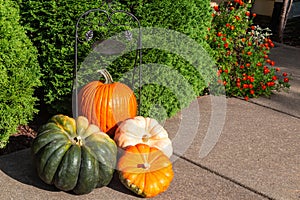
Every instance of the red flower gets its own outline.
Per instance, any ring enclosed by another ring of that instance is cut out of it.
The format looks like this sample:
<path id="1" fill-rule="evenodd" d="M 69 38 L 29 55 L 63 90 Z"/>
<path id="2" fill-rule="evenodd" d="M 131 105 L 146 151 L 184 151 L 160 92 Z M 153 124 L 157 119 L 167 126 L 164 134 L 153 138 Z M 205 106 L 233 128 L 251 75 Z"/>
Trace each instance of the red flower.
<path id="1" fill-rule="evenodd" d="M 263 45 L 267 48 L 270 46 L 268 45 L 270 44 L 266 43 Z"/>
<path id="2" fill-rule="evenodd" d="M 270 65 L 273 66 L 275 65 L 275 61 L 271 61 Z"/>
<path id="3" fill-rule="evenodd" d="M 277 76 L 275 74 L 272 78 L 272 80 L 275 80 L 273 81 L 277 80 Z"/>
<path id="4" fill-rule="evenodd" d="M 253 13 L 252 16 L 255 17 L 256 17 L 256 13 Z"/>
<path id="5" fill-rule="evenodd" d="M 240 17 L 239 16 L 235 16 L 236 20 L 240 20 Z"/>
<path id="6" fill-rule="evenodd" d="M 258 61 L 257 66 L 261 66 L 263 65 L 259 62 Z"/>
<path id="7" fill-rule="evenodd" d="M 275 84 L 275 82 L 271 82 L 271 86 L 274 86 Z"/>
<path id="8" fill-rule="evenodd" d="M 229 44 L 227 43 L 225 43 L 224 46 L 226 48 L 228 48 Z"/>
<path id="9" fill-rule="evenodd" d="M 288 75 L 285 71 L 282 75 L 285 77 Z"/>
<path id="10" fill-rule="evenodd" d="M 234 30 L 235 28 L 232 24 L 230 27 L 231 30 Z"/>
<path id="11" fill-rule="evenodd" d="M 266 74 L 267 74 L 271 71 L 266 67 L 264 67 L 263 73 Z"/>
<path id="12" fill-rule="evenodd" d="M 245 16 L 250 16 L 250 12 L 248 11 L 247 10 L 245 14 L 247 15 Z"/>
<path id="13" fill-rule="evenodd" d="M 289 78 L 284 78 L 284 82 L 286 83 L 289 82 Z"/>
<path id="14" fill-rule="evenodd" d="M 215 6 L 213 7 L 216 12 L 220 11 L 219 10 L 219 7 L 217 6 Z"/>

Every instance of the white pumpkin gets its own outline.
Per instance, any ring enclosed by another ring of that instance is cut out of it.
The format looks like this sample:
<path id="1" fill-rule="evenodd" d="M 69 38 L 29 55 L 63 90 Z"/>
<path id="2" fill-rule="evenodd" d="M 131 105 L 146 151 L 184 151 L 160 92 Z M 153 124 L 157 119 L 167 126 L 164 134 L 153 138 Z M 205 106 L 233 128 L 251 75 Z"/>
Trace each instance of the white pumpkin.
<path id="1" fill-rule="evenodd" d="M 171 156 L 173 152 L 172 143 L 169 137 L 167 132 L 155 119 L 147 117 L 147 118 L 140 116 L 136 116 L 136 117 L 128 119 L 122 122 L 121 123 L 115 133 L 114 139 L 118 147 L 122 148 L 126 148 L 128 146 L 133 146 L 140 143 L 146 144 L 151 147 L 155 147 L 162 151 L 166 155 L 169 157 Z"/>

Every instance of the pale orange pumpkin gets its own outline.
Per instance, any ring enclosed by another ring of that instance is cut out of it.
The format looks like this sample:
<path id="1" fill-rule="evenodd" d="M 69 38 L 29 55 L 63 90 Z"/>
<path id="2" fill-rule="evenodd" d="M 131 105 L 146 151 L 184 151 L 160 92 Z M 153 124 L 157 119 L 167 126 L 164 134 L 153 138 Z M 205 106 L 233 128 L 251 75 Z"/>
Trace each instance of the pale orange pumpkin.
<path id="1" fill-rule="evenodd" d="M 120 181 L 129 189 L 135 193 L 144 197 L 153 197 L 167 190 L 174 176 L 174 174 L 171 161 L 164 153 L 155 147 L 151 147 L 145 144 L 138 144 L 134 146 L 130 146 L 125 149 L 123 154 L 120 158 L 117 165 L 117 169 L 119 174 Z"/>
<path id="2" fill-rule="evenodd" d="M 78 95 L 79 109 L 79 115 L 85 116 L 92 124 L 99 126 L 102 131 L 112 136 L 117 127 L 117 124 L 125 119 L 134 117 L 137 113 L 137 103 L 136 98 L 133 91 L 126 85 L 122 83 L 118 82 L 114 82 L 110 74 L 106 69 L 98 70 L 104 77 L 106 81 L 104 83 L 100 81 L 93 81 L 85 85 L 80 91 Z"/>
<path id="3" fill-rule="evenodd" d="M 172 143 L 170 139 L 166 130 L 159 124 L 157 120 L 148 117 L 136 116 L 136 117 L 128 119 L 120 123 L 120 124 L 115 133 L 114 139 L 118 147 L 122 148 L 126 148 L 128 146 L 133 146 L 140 143 L 146 144 L 152 147 L 156 147 L 165 153 L 169 158 L 173 152 Z"/>

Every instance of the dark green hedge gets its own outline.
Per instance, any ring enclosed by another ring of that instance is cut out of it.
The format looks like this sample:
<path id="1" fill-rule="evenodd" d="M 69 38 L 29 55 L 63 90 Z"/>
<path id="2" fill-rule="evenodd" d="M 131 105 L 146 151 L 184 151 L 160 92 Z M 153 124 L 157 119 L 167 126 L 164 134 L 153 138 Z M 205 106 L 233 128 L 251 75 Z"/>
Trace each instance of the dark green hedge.
<path id="1" fill-rule="evenodd" d="M 72 77 L 74 62 L 74 46 L 75 24 L 79 16 L 84 12 L 92 8 L 98 8 L 102 6 L 102 1 L 88 1 L 83 0 L 73 1 L 67 1 L 45 0 L 41 2 L 38 0 L 15 0 L 21 3 L 23 23 L 27 30 L 31 39 L 39 51 L 39 62 L 45 75 L 42 79 L 43 85 L 42 91 L 44 100 L 54 111 L 59 113 L 70 112 L 71 105 L 72 81 Z M 138 0 L 130 1 L 121 1 L 114 1 L 113 8 L 131 11 L 140 21 L 142 27 L 156 27 L 174 30 L 185 34 L 198 43 L 208 49 L 208 46 L 205 41 L 205 37 L 207 33 L 207 29 L 210 25 L 211 17 L 210 1 L 206 0 L 189 0 L 175 1 L 169 0 L 161 1 L 157 0 L 151 1 Z M 187 105 L 194 99 L 196 95 L 201 95 L 204 90 L 207 86 L 203 79 L 204 79 L 191 64 L 196 65 L 183 59 L 181 55 L 176 55 L 172 51 L 149 48 L 150 49 L 143 49 L 143 63 L 156 63 L 168 66 L 175 70 L 179 71 L 188 83 L 187 88 L 181 87 L 181 93 L 185 98 L 178 100 L 175 94 L 166 88 L 169 81 L 173 81 L 172 78 L 173 74 L 165 75 L 166 83 L 160 86 L 146 81 L 143 87 L 141 114 L 162 119 L 171 116 Z M 124 73 L 132 70 L 133 62 L 134 52 L 130 52 L 117 59 L 108 68 L 115 80 L 124 79 Z M 81 45 L 79 48 L 79 62 L 84 61 L 85 57 L 90 53 L 88 45 Z M 101 30 L 106 38 L 109 33 L 105 30 Z M 201 68 L 208 63 L 196 63 Z M 116 16 L 116 20 L 123 22 L 120 16 Z M 123 29 L 114 29 L 110 33 L 117 32 Z M 147 36 L 143 38 L 143 43 L 148 41 Z M 183 84 L 179 81 L 177 84 L 179 88 Z M 159 113 L 164 108 L 164 114 Z M 189 88 L 192 88 L 194 92 L 190 92 Z"/>
<path id="2" fill-rule="evenodd" d="M 0 148 L 4 148 L 8 141 L 9 136 L 17 132 L 17 127 L 21 124 L 27 124 L 33 117 L 37 110 L 34 108 L 37 98 L 33 96 L 35 88 L 40 85 L 39 79 L 41 75 L 39 66 L 37 60 L 37 50 L 33 46 L 29 38 L 26 36 L 24 28 L 19 23 L 20 18 L 18 5 L 10 0 L 0 0 L 0 86 L 1 90 L 0 95 Z"/>
<path id="3" fill-rule="evenodd" d="M 147 27 L 162 28 L 175 31 L 177 32 L 167 31 L 151 31 L 144 33 L 143 42 L 146 47 L 159 43 L 161 44 L 158 48 L 148 49 L 143 49 L 143 63 L 153 63 L 160 64 L 163 66 L 149 69 L 144 68 L 145 74 L 151 74 L 146 82 L 156 82 L 161 85 L 154 87 L 153 84 L 144 85 L 142 95 L 142 106 L 141 108 L 142 114 L 154 116 L 159 119 L 163 119 L 171 116 L 183 108 L 188 106 L 191 101 L 198 95 L 202 95 L 203 91 L 209 86 L 205 82 L 203 76 L 212 73 L 210 68 L 205 61 L 211 60 L 204 57 L 205 50 L 199 50 L 195 45 L 194 41 L 207 50 L 209 49 L 205 41 L 205 37 L 207 34 L 207 29 L 210 25 L 211 19 L 211 14 L 210 1 L 204 0 L 192 0 L 174 1 L 170 0 L 162 1 L 156 0 L 152 1 L 142 0 L 140 1 L 122 1 L 140 20 L 142 27 Z M 198 51 L 203 55 L 191 55 Z M 191 63 L 190 61 L 200 61 L 202 63 Z M 185 34 L 188 39 L 178 33 Z M 164 69 L 160 68 L 165 65 L 168 67 Z M 159 36 L 157 40 L 154 36 L 153 35 Z M 189 62 L 186 57 L 190 58 Z"/>

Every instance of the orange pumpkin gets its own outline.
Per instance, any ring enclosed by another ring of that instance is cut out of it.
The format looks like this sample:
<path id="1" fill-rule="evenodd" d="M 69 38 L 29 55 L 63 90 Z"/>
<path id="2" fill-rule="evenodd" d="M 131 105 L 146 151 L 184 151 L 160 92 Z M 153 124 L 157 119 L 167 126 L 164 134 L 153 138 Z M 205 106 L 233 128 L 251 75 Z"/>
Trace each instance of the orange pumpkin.
<path id="1" fill-rule="evenodd" d="M 144 197 L 152 197 L 157 195 L 167 190 L 174 176 L 174 173 L 172 168 L 172 164 L 169 158 L 161 151 L 155 147 L 151 147 L 145 144 L 138 144 L 134 146 L 129 146 L 124 150 L 124 154 L 120 158 L 118 162 L 117 167 L 119 173 L 119 177 L 122 183 L 129 189 L 135 193 Z"/>
<path id="2" fill-rule="evenodd" d="M 79 115 L 85 116 L 92 124 L 99 126 L 102 131 L 110 135 L 113 135 L 118 123 L 128 118 L 136 117 L 137 111 L 137 103 L 136 98 L 132 90 L 126 85 L 122 83 L 117 82 L 113 82 L 112 77 L 106 69 L 98 70 L 103 75 L 105 79 L 104 83 L 100 81 L 93 81 L 85 85 L 80 91 L 78 95 L 79 109 Z"/>

